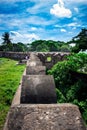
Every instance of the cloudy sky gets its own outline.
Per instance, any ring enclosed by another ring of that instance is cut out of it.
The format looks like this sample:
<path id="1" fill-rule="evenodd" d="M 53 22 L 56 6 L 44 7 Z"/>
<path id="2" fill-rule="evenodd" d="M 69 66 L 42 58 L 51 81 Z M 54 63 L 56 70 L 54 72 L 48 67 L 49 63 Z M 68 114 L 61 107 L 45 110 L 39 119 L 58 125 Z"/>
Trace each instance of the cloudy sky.
<path id="1" fill-rule="evenodd" d="M 80 32 L 83 27 L 87 28 L 87 0 L 0 0 L 0 43 L 2 42 L 1 38 L 3 33 L 5 32 L 9 32 L 12 39 L 12 42 L 18 42 L 29 43 L 33 41 L 34 40 L 44 39 L 49 40 L 47 39 L 53 40 L 67 41 L 71 40 L 73 36 L 75 36 Z"/>

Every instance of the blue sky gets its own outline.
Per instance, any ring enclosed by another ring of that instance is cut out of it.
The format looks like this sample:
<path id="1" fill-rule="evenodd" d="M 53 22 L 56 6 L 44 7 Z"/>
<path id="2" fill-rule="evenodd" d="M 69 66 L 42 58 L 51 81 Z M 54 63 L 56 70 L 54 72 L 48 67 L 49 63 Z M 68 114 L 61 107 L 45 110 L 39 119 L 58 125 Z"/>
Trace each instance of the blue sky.
<path id="1" fill-rule="evenodd" d="M 0 0 L 0 43 L 2 42 L 1 38 L 3 33 L 5 32 L 9 32 L 12 39 L 12 42 L 17 42 L 30 43 L 35 40 L 43 39 L 48 40 L 54 40 L 59 41 L 57 40 L 64 41 L 68 41 L 70 40 L 80 32 L 82 28 L 87 28 L 87 0 Z"/>

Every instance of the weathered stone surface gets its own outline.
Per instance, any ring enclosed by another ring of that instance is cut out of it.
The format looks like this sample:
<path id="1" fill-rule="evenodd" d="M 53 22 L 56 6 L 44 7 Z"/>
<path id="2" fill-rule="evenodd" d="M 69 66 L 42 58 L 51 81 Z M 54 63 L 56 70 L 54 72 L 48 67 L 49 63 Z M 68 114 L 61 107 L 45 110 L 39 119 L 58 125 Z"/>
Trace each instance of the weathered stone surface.
<path id="1" fill-rule="evenodd" d="M 30 59 L 28 60 L 32 60 L 35 61 L 33 60 L 38 61 L 36 60 L 40 61 L 40 60 L 36 55 L 35 53 L 31 53 L 30 55 Z"/>
<path id="2" fill-rule="evenodd" d="M 22 88 L 21 93 L 21 103 L 39 103 L 43 104 L 44 102 L 44 104 L 51 103 L 56 103 L 57 101 L 57 99 L 55 89 L 55 85 L 54 80 L 52 75 L 26 75 L 28 76 L 23 76 L 21 90 Z"/>
<path id="3" fill-rule="evenodd" d="M 26 75 L 45 75 L 46 73 L 46 67 L 44 66 L 27 66 L 26 69 Z"/>
<path id="4" fill-rule="evenodd" d="M 38 61 L 27 61 L 27 66 L 42 66 L 42 62 Z"/>
<path id="5" fill-rule="evenodd" d="M 24 104 L 12 107 L 11 108 L 5 125 L 4 130 L 86 130 L 78 108 L 77 106 L 70 104 L 43 104 L 45 105 L 41 104 L 31 105 L 32 104 L 26 105 L 22 105 Z"/>

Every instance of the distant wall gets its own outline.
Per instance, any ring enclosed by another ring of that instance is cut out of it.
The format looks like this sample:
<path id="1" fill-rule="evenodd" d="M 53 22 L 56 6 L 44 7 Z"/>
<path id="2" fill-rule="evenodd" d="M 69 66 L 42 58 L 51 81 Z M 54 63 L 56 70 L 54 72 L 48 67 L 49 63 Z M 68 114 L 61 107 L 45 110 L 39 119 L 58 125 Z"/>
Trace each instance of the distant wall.
<path id="1" fill-rule="evenodd" d="M 71 53 L 65 52 L 1 52 L 0 50 L 0 57 L 4 57 L 13 59 L 18 60 L 22 60 L 26 58 L 27 55 L 29 58 L 30 54 L 30 53 L 34 53 L 39 57 L 43 64 L 44 65 L 48 68 L 46 69 L 49 69 L 55 64 L 59 61 L 61 61 L 67 58 L 65 57 Z M 49 57 L 51 57 L 51 60 L 49 61 L 46 59 Z"/>
<path id="2" fill-rule="evenodd" d="M 11 58 L 11 59 L 20 60 L 25 59 L 25 57 L 30 53 L 24 52 L 1 52 L 0 50 L 0 57 Z"/>
<path id="3" fill-rule="evenodd" d="M 59 61 L 63 61 L 63 60 L 67 58 L 65 57 L 71 53 L 63 52 L 48 52 L 44 53 L 46 52 L 42 53 L 44 52 L 39 53 L 41 52 L 37 53 L 38 57 L 39 57 L 43 64 L 44 65 L 45 65 L 47 69 L 49 69 L 55 64 Z M 49 61 L 46 59 L 49 57 L 51 57 L 51 60 Z"/>

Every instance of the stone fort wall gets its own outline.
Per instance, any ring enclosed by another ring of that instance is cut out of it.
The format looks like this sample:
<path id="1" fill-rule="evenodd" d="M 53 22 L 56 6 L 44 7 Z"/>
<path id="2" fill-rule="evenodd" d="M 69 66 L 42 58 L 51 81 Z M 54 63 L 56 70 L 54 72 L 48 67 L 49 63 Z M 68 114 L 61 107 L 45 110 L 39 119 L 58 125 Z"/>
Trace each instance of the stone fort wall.
<path id="1" fill-rule="evenodd" d="M 67 58 L 65 57 L 71 53 L 66 52 L 0 52 L 0 57 L 2 57 L 18 60 L 22 60 L 20 61 L 25 60 L 26 60 L 26 57 L 30 57 L 30 55 L 31 53 L 35 53 L 36 56 L 37 54 L 37 56 L 41 61 L 44 66 L 46 66 L 47 69 L 49 69 L 55 64 L 59 61 L 61 61 Z M 48 57 L 50 57 L 50 61 L 47 60 Z"/>

